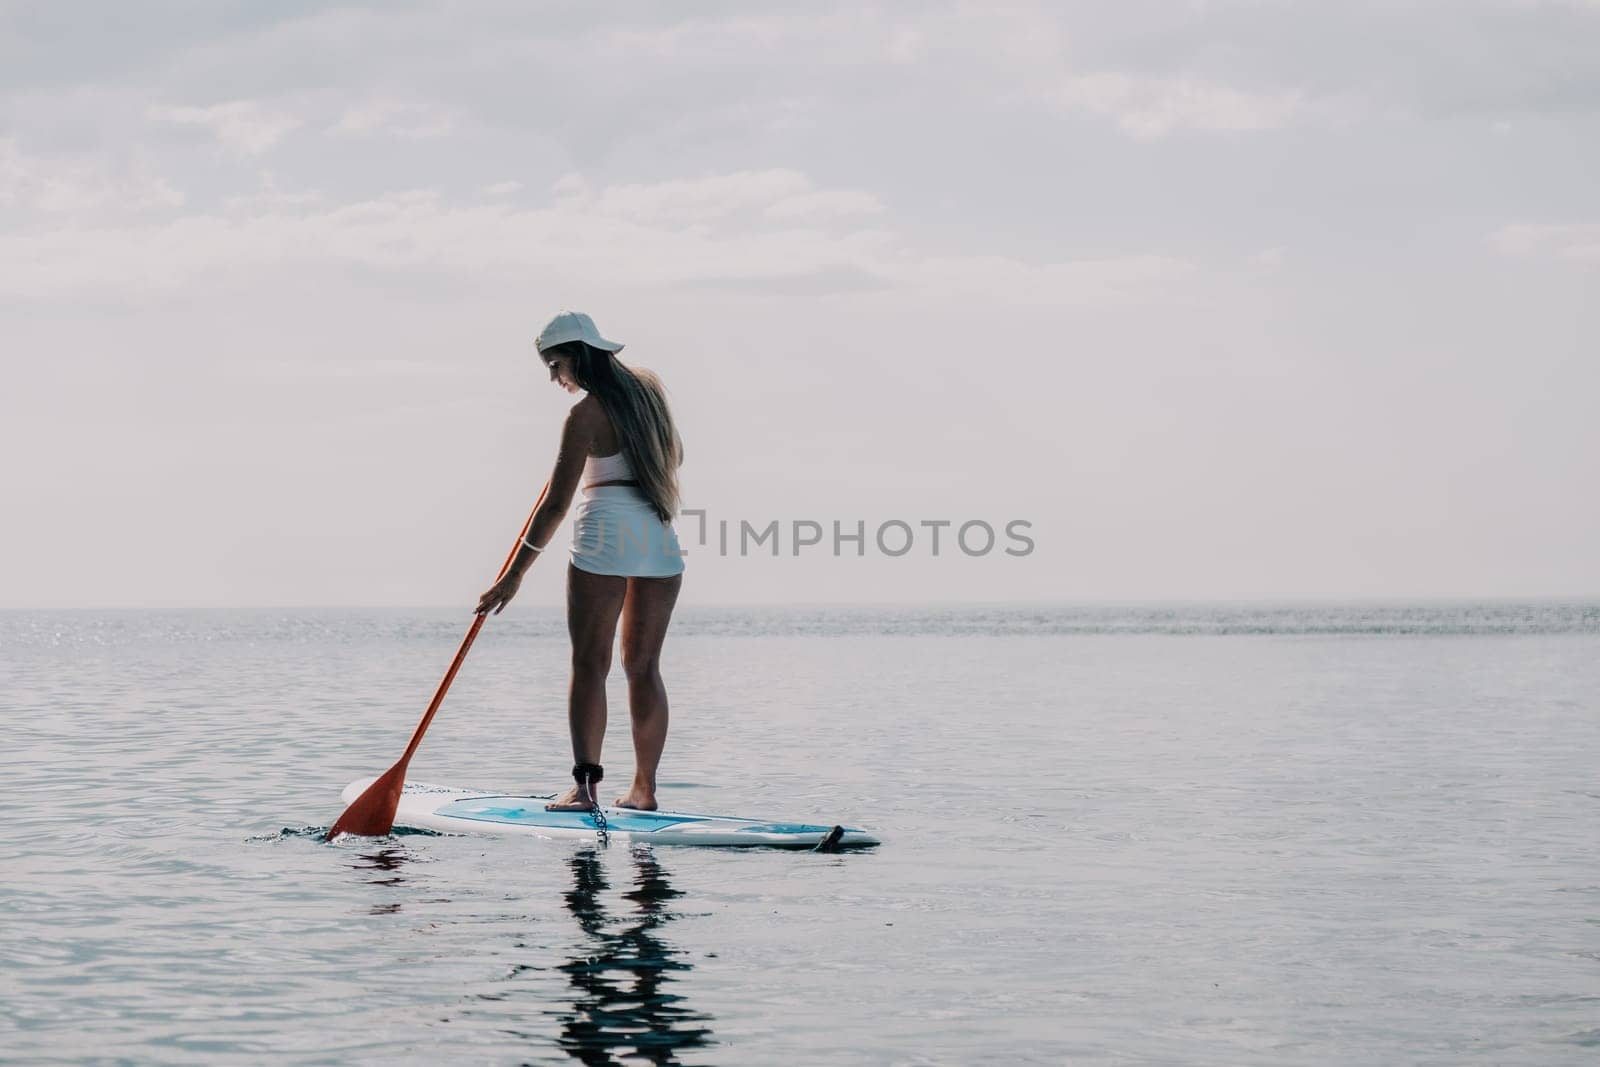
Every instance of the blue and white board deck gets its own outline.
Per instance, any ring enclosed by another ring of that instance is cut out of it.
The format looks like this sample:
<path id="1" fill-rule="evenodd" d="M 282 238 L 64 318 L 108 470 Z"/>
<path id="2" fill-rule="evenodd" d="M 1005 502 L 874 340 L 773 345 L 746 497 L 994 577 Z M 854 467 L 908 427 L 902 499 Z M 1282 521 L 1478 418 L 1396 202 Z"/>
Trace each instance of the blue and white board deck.
<path id="1" fill-rule="evenodd" d="M 561 839 L 594 839 L 598 829 L 592 812 L 548 812 L 543 805 L 556 795 L 507 794 L 407 781 L 401 796 L 395 821 L 396 826 L 466 834 L 530 835 Z M 611 840 L 683 846 L 813 848 L 825 840 L 835 826 L 697 814 L 604 807 L 603 811 Z M 866 831 L 846 827 L 833 847 L 846 848 L 878 845 L 878 839 Z M 341 792 L 344 803 L 352 803 L 374 780 L 354 781 Z"/>

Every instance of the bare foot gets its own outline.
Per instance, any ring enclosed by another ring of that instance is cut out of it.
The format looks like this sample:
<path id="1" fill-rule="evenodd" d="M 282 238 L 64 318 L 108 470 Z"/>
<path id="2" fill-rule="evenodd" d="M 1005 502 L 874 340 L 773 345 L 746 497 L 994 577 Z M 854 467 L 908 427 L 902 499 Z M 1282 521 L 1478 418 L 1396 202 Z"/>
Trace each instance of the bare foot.
<path id="1" fill-rule="evenodd" d="M 657 810 L 657 802 L 653 792 L 635 785 L 629 792 L 618 798 L 615 802 L 615 807 L 649 811 Z"/>
<path id="2" fill-rule="evenodd" d="M 587 785 L 573 785 L 566 793 L 545 805 L 545 811 L 579 811 L 584 812 L 591 811 L 596 806 L 592 792 Z"/>

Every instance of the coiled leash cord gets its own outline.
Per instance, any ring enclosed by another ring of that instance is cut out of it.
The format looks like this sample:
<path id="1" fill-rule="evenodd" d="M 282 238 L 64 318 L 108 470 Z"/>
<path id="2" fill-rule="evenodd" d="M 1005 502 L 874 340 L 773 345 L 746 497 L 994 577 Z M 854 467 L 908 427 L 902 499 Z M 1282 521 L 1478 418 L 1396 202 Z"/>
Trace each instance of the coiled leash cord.
<path id="1" fill-rule="evenodd" d="M 598 844 L 607 845 L 609 841 L 609 833 L 607 821 L 599 801 L 597 786 L 604 777 L 604 768 L 596 763 L 575 763 L 572 772 L 574 779 L 580 786 L 587 786 L 590 792 L 592 805 L 591 814 L 596 825 Z"/>

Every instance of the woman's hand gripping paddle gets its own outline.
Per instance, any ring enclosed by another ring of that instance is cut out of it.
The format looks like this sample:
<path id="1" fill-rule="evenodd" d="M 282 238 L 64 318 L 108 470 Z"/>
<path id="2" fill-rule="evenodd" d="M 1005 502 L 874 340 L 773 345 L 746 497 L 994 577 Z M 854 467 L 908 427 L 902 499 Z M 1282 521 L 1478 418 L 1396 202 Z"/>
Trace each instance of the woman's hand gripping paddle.
<path id="1" fill-rule="evenodd" d="M 325 840 L 330 841 L 342 833 L 369 836 L 385 836 L 392 829 L 409 764 L 456 674 L 485 621 L 486 613 L 479 612 L 475 618 L 400 760 L 370 785 L 344 812 L 326 834 Z M 527 537 L 535 514 L 550 488 L 547 482 L 525 524 L 518 541 L 500 570 L 499 576 L 503 577 L 515 558 L 522 539 Z"/>

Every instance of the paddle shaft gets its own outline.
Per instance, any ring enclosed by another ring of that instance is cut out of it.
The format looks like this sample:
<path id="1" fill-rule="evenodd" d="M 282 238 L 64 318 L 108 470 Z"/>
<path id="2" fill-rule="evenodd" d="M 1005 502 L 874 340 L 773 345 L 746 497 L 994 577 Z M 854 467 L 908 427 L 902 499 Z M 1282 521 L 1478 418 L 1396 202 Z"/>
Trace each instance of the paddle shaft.
<path id="1" fill-rule="evenodd" d="M 391 829 L 403 789 L 406 769 L 476 637 L 484 624 L 486 613 L 475 613 L 475 618 L 400 760 L 365 789 L 347 808 L 326 834 L 325 840 L 331 840 L 344 832 L 372 836 L 387 834 Z M 517 543 L 500 570 L 496 582 L 504 578 L 522 542 L 529 534 L 532 523 L 550 488 L 547 482 L 532 510 Z"/>
<path id="2" fill-rule="evenodd" d="M 404 754 L 396 764 L 396 768 L 404 768 L 419 746 L 424 735 L 443 700 L 454 678 L 487 618 L 487 612 L 476 615 L 459 648 L 411 739 Z M 536 513 L 546 497 L 549 487 L 547 481 L 529 515 L 519 536 L 498 573 L 496 582 L 505 576 L 523 541 L 527 537 Z"/>

